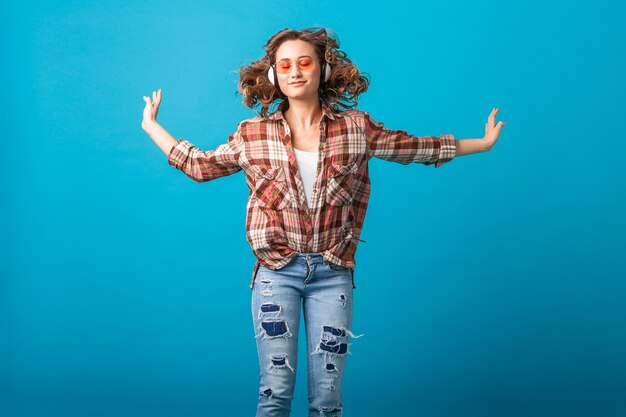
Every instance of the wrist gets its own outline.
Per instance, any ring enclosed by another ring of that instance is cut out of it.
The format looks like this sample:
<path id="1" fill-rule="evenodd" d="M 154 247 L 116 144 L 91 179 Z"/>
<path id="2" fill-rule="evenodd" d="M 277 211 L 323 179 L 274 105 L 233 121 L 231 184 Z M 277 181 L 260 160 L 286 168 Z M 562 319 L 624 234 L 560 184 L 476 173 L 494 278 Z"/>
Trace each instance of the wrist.
<path id="1" fill-rule="evenodd" d="M 480 139 L 480 152 L 488 152 L 490 149 L 490 147 L 487 141 L 486 137 L 484 137 Z"/>
<path id="2" fill-rule="evenodd" d="M 148 134 L 152 132 L 158 127 L 158 122 L 157 124 L 156 120 L 149 120 L 147 121 L 142 121 L 142 126 L 143 130 L 147 132 Z"/>

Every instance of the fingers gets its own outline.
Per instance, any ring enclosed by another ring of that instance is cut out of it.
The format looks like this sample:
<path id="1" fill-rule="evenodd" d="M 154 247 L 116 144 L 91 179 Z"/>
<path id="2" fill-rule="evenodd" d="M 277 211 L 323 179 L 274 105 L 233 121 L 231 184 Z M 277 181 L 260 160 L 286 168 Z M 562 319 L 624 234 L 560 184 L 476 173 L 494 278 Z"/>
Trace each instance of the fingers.
<path id="1" fill-rule="evenodd" d="M 152 92 L 152 104 L 157 106 L 160 104 L 161 98 L 161 89 L 159 89 L 157 90 Z"/>
<path id="2" fill-rule="evenodd" d="M 150 101 L 150 97 L 144 96 L 143 97 L 144 101 L 152 105 L 156 104 L 157 105 L 160 103 L 162 95 L 162 91 L 163 90 L 159 89 L 157 90 L 152 92 L 152 98 Z"/>
<path id="3" fill-rule="evenodd" d="M 499 112 L 500 108 L 494 107 L 491 112 L 488 118 L 488 123 L 487 121 L 486 125 L 493 128 L 494 127 L 500 127 L 505 125 L 507 124 L 501 121 L 496 125 L 495 120 L 496 117 Z"/>

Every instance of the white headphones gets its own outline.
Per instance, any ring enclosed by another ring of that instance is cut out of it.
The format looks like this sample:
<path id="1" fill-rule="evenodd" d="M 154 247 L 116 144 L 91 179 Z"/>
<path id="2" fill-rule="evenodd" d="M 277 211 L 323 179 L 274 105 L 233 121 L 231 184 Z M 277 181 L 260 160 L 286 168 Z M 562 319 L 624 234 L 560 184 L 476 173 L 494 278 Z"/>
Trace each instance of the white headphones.
<path id="1" fill-rule="evenodd" d="M 331 66 L 324 60 L 322 67 L 321 74 L 323 74 L 323 81 L 321 78 L 320 81 L 325 84 L 330 78 L 331 74 Z M 271 65 L 268 69 L 267 73 L 267 77 L 272 84 L 276 86 L 277 75 L 276 74 L 275 66 Z"/>

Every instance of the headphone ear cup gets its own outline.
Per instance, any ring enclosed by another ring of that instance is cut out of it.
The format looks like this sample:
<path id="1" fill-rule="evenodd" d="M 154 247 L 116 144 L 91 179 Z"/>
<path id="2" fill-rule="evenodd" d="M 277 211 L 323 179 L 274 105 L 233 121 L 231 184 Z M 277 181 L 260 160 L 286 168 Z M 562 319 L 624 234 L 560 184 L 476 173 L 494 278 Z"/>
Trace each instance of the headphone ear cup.
<path id="1" fill-rule="evenodd" d="M 273 68 L 271 65 L 268 69 L 267 73 L 267 77 L 269 80 L 271 84 L 275 85 L 274 73 Z"/>
<path id="2" fill-rule="evenodd" d="M 324 82 L 328 82 L 329 78 L 330 80 L 331 71 L 331 67 L 329 63 L 327 62 L 325 62 L 324 67 Z"/>

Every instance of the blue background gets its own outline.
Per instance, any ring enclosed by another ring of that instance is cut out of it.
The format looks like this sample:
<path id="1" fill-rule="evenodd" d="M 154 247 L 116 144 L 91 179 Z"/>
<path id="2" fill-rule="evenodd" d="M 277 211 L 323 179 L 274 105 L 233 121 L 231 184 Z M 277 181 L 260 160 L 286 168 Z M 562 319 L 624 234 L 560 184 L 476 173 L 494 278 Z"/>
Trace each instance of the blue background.
<path id="1" fill-rule="evenodd" d="M 168 165 L 165 156 L 141 128 L 143 96 L 164 89 L 158 121 L 177 138 L 184 138 L 206 150 L 225 142 L 239 121 L 257 114 L 241 105 L 236 69 L 263 56 L 262 45 L 278 30 L 321 25 L 338 33 L 341 48 L 373 81 L 358 106 L 389 127 L 420 135 L 454 134 L 457 139 L 482 137 L 491 107 L 501 107 L 498 119 L 507 122 L 492 152 L 459 157 L 439 168 L 371 160 L 372 197 L 356 257 L 353 333 L 366 335 L 353 341 L 344 382 L 344 416 L 626 416 L 626 288 L 623 258 L 625 246 L 624 140 L 625 12 L 618 2 L 527 1 L 508 4 L 494 1 L 346 2 L 304 0 L 297 2 L 66 2 L 3 2 L 0 14 L 4 87 L 1 102 L 3 150 L 0 309 L 0 415 L 8 417 L 45 416 L 253 416 L 258 392 L 258 364 L 248 289 L 254 259 L 245 237 L 245 208 L 248 190 L 242 173 L 199 185 Z M 293 416 L 307 416 L 306 355 L 303 326 Z"/>

